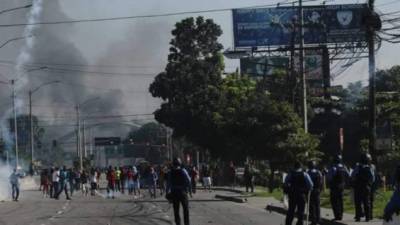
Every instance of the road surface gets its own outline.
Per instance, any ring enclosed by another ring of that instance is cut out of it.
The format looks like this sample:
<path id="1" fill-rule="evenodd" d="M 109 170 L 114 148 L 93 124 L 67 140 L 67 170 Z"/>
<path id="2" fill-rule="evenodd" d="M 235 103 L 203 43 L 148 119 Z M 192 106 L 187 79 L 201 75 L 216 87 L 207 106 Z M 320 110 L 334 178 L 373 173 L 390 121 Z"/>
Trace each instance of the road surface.
<path id="1" fill-rule="evenodd" d="M 0 203 L 0 225 L 63 225 L 67 224 L 72 225 L 123 225 L 127 224 L 150 225 L 156 225 L 173 224 L 173 214 L 171 205 L 166 202 L 163 197 L 153 200 L 151 200 L 146 197 L 134 200 L 132 196 L 124 195 L 118 195 L 116 199 L 109 199 L 105 198 L 100 195 L 94 197 L 90 196 L 86 197 L 78 193 L 75 194 L 72 201 L 66 201 L 63 195 L 57 200 L 42 197 L 39 191 L 25 191 L 21 193 L 21 197 L 19 202 L 13 202 L 7 201 Z M 200 225 L 212 224 L 221 225 L 280 225 L 284 219 L 282 215 L 267 212 L 257 207 L 253 207 L 248 204 L 241 204 L 218 200 L 217 201 L 214 197 L 217 192 L 210 193 L 201 191 L 190 201 L 191 225 Z"/>

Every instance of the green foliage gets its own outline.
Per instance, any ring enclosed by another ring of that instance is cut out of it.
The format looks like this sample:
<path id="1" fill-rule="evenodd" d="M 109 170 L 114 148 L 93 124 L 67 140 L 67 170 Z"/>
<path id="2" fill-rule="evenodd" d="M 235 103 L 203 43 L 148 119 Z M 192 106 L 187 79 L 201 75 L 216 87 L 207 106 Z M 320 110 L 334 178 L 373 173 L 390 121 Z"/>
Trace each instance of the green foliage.
<path id="1" fill-rule="evenodd" d="M 278 94 L 284 90 L 289 90 L 285 87 L 286 77 L 285 73 L 277 71 L 272 83 L 266 83 L 235 74 L 227 75 L 224 79 L 222 75 L 224 67 L 223 59 L 221 54 L 222 46 L 217 40 L 222 33 L 220 27 L 211 20 L 204 20 L 201 16 L 196 19 L 189 18 L 177 23 L 172 33 L 173 37 L 167 64 L 165 71 L 159 74 L 150 86 L 149 90 L 154 97 L 162 98 L 164 102 L 155 114 L 156 120 L 174 129 L 174 136 L 183 137 L 209 151 L 216 158 L 243 161 L 246 156 L 251 156 L 258 159 L 265 159 L 278 161 L 284 159 L 288 156 L 292 158 L 309 151 L 314 157 L 318 144 L 317 139 L 301 131 L 302 123 L 287 100 L 288 94 Z"/>
<path id="2" fill-rule="evenodd" d="M 126 139 L 126 141 L 137 143 L 161 144 L 165 143 L 166 130 L 165 129 L 161 124 L 153 122 L 145 124 L 139 129 L 130 131 Z"/>

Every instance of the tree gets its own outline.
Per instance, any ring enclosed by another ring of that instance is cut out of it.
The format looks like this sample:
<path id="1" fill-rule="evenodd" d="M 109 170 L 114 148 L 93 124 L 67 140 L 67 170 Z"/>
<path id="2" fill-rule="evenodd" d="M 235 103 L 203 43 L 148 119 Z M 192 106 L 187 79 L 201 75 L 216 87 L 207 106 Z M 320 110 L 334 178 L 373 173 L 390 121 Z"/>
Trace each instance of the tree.
<path id="1" fill-rule="evenodd" d="M 275 85 L 270 87 L 248 77 L 237 74 L 230 74 L 223 78 L 222 74 L 224 65 L 220 51 L 223 47 L 216 41 L 222 33 L 219 26 L 199 16 L 196 20 L 189 18 L 177 23 L 175 28 L 172 32 L 173 36 L 167 65 L 165 71 L 159 74 L 150 86 L 150 91 L 154 97 L 162 98 L 164 102 L 156 112 L 156 120 L 174 129 L 174 136 L 183 137 L 204 149 L 208 149 L 213 157 L 228 160 L 236 159 L 243 162 L 246 156 L 273 161 L 279 161 L 288 154 L 299 154 L 306 151 L 313 151 L 313 147 L 307 145 L 313 141 L 307 141 L 304 148 L 294 146 L 300 142 L 293 142 L 292 148 L 286 148 L 282 143 L 289 140 L 290 134 L 308 139 L 312 137 L 306 133 L 301 136 L 301 121 L 290 105 L 286 101 L 287 97 L 280 98 L 277 90 L 283 90 Z M 284 85 L 283 73 L 279 73 L 274 82 Z"/>
<path id="2" fill-rule="evenodd" d="M 159 74 L 150 86 L 149 90 L 154 97 L 159 97 L 165 101 L 155 113 L 156 120 L 174 129 L 174 136 L 179 137 L 186 136 L 189 140 L 210 148 L 214 148 L 213 132 L 215 128 L 212 122 L 218 115 L 218 111 L 220 99 L 219 90 L 222 83 L 221 75 L 224 69 L 223 58 L 220 52 L 222 45 L 217 41 L 222 32 L 221 28 L 210 19 L 204 20 L 203 16 L 196 18 L 187 18 L 176 24 L 172 34 L 174 38 L 170 42 L 171 46 L 167 65 L 165 71 Z"/>

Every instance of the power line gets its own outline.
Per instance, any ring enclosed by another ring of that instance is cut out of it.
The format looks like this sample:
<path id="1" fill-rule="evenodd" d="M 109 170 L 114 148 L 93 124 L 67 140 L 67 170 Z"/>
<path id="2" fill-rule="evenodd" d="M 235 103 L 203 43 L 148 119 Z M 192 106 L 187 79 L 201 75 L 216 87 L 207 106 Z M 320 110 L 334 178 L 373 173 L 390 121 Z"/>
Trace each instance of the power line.
<path id="1" fill-rule="evenodd" d="M 227 8 L 213 9 L 205 10 L 189 11 L 175 12 L 167 13 L 153 14 L 145 15 L 129 16 L 125 16 L 117 17 L 84 19 L 75 20 L 53 21 L 48 21 L 32 23 L 26 23 L 4 24 L 0 24 L 0 27 L 18 27 L 25 26 L 48 25 L 70 24 L 79 23 L 97 22 L 112 21 L 129 20 L 134 19 L 149 18 L 166 17 L 191 14 L 209 13 L 220 12 L 230 11 L 234 9 L 248 9 L 257 8 L 270 7 L 280 5 L 290 5 L 299 1 L 293 1 L 289 2 L 285 1 L 283 2 L 279 2 L 274 4 L 260 5 L 250 6 L 235 8 Z M 319 0 L 305 0 L 302 2 L 314 2 Z"/>

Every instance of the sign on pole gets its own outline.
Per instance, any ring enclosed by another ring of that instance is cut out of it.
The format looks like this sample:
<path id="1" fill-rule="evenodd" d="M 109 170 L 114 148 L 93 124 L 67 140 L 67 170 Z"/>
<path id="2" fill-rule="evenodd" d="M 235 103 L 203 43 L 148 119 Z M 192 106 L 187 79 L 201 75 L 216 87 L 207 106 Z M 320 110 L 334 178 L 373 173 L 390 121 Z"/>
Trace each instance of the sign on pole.
<path id="1" fill-rule="evenodd" d="M 275 8 L 263 8 L 233 9 L 233 17 L 234 39 L 235 47 L 275 46 L 280 45 L 290 45 L 292 38 L 296 33 L 293 28 L 298 18 L 298 7 L 279 7 Z M 305 44 L 335 43 L 354 42 L 358 42 L 365 41 L 366 35 L 365 27 L 363 24 L 363 18 L 366 14 L 367 4 L 346 4 L 344 5 L 308 6 L 304 6 L 304 40 Z M 300 35 L 296 35 L 296 44 Z"/>

